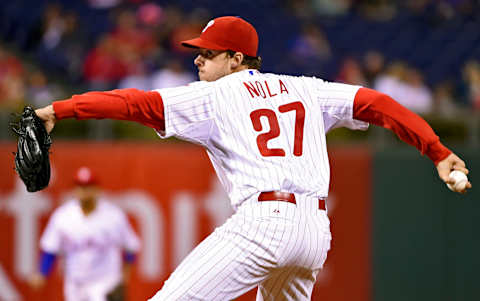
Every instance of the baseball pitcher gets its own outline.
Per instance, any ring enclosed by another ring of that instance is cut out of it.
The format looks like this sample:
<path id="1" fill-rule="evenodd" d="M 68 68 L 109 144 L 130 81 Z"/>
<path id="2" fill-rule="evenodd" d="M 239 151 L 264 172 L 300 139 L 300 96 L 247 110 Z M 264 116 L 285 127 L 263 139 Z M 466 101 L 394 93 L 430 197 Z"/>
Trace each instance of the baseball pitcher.
<path id="1" fill-rule="evenodd" d="M 148 91 L 125 89 L 106 92 L 91 92 L 60 101 L 36 111 L 50 133 L 57 120 L 69 118 L 85 119 L 104 118 L 135 121 L 155 129 L 162 139 L 173 136 L 204 146 L 236 213 L 195 248 L 176 269 L 151 300 L 231 300 L 258 286 L 257 300 L 309 300 L 319 271 L 325 262 L 331 239 L 326 201 L 330 175 L 325 133 L 337 127 L 364 130 L 372 123 L 391 130 L 401 139 L 429 157 L 436 166 L 439 176 L 445 183 L 452 183 L 449 174 L 453 169 L 468 173 L 464 162 L 441 143 L 429 125 L 418 116 L 400 105 L 387 95 L 363 87 L 328 82 L 312 77 L 299 77 L 259 72 L 261 60 L 257 53 L 258 37 L 254 26 L 239 17 L 226 16 L 210 20 L 198 38 L 181 42 L 184 46 L 197 49 L 198 53 L 194 61 L 200 80 L 185 86 Z M 469 183 L 456 192 L 464 192 L 471 187 Z"/>

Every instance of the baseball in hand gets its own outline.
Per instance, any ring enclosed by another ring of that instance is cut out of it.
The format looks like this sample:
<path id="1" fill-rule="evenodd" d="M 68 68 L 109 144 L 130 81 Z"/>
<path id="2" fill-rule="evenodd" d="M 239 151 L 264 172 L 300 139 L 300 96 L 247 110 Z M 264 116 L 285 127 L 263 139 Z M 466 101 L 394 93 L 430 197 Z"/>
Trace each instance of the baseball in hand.
<path id="1" fill-rule="evenodd" d="M 464 190 L 468 180 L 467 175 L 462 172 L 458 170 L 453 170 L 455 171 L 450 172 L 449 177 L 454 179 L 456 183 L 452 184 L 447 184 L 448 188 L 453 191 L 460 191 Z"/>

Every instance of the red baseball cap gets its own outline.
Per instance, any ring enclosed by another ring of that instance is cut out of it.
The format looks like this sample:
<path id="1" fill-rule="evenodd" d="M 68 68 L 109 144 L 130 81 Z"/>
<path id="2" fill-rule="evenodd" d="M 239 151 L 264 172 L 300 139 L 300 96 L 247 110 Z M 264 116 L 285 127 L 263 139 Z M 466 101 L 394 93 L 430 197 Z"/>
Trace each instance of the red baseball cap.
<path id="1" fill-rule="evenodd" d="M 202 48 L 214 50 L 230 50 L 243 53 L 244 54 L 253 57 L 257 57 L 258 43 L 258 36 L 254 27 L 249 23 L 239 17 L 229 16 L 224 16 L 209 21 L 198 38 L 182 41 L 181 44 L 186 47 L 195 48 Z"/>
<path id="2" fill-rule="evenodd" d="M 97 178 L 91 169 L 87 167 L 82 167 L 77 170 L 77 171 L 74 177 L 74 183 L 80 186 L 85 186 L 94 185 L 98 184 Z"/>

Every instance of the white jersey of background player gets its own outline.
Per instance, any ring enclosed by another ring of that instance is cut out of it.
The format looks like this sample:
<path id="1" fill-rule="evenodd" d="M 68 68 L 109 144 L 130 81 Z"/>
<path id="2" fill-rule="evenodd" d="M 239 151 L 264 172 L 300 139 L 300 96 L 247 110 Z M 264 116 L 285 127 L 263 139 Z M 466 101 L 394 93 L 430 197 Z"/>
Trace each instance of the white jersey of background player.
<path id="1" fill-rule="evenodd" d="M 364 129 L 369 122 L 392 129 L 401 139 L 415 146 L 435 163 L 440 177 L 445 182 L 452 182 L 448 175 L 452 168 L 468 172 L 463 161 L 444 146 L 425 121 L 387 96 L 373 90 L 349 85 L 329 83 L 313 78 L 258 73 L 260 59 L 257 55 L 258 36 L 252 25 L 238 17 L 220 17 L 209 22 L 198 38 L 183 42 L 184 46 L 198 48 L 199 54 L 195 60 L 201 81 L 187 86 L 146 92 L 133 89 L 126 89 L 77 95 L 36 111 L 50 132 L 57 119 L 74 118 L 78 119 L 107 118 L 137 121 L 153 128 L 163 137 L 175 136 L 204 146 L 225 189 L 229 194 L 236 213 L 190 253 L 172 274 L 152 300 L 231 300 L 258 286 L 257 300 L 310 300 L 318 271 L 322 268 L 330 245 L 331 236 L 324 201 L 328 193 L 329 169 L 325 139 L 325 134 L 334 127 L 344 126 L 354 129 Z"/>
<path id="2" fill-rule="evenodd" d="M 139 249 L 139 240 L 130 225 L 125 214 L 116 206 L 98 197 L 99 191 L 96 178 L 88 167 L 82 167 L 77 172 L 75 178 L 76 188 L 75 192 L 76 198 L 67 201 L 54 211 L 41 237 L 40 246 L 42 253 L 40 268 L 40 274 L 35 276 L 32 280 L 34 286 L 41 285 L 46 277 L 51 271 L 55 257 L 59 255 L 64 258 L 64 291 L 66 300 L 81 300 L 98 301 L 105 300 L 108 293 L 126 280 L 128 269 Z"/>

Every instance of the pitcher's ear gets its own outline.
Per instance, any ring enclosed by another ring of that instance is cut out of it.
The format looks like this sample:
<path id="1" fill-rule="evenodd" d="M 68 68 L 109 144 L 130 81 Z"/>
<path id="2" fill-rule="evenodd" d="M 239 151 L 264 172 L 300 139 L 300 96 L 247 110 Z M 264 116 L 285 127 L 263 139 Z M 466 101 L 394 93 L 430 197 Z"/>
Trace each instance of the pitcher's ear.
<path id="1" fill-rule="evenodd" d="M 232 58 L 231 62 L 231 66 L 233 70 L 234 69 L 238 68 L 241 64 L 243 60 L 244 56 L 241 52 L 235 52 L 235 53 Z"/>

